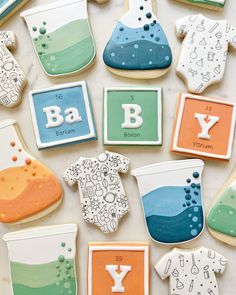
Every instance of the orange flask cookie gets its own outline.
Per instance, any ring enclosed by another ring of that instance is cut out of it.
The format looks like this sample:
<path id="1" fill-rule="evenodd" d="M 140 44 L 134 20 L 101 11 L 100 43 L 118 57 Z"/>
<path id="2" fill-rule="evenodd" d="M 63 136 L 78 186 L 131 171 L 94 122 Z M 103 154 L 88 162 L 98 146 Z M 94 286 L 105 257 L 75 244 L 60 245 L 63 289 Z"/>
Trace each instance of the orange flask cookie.
<path id="1" fill-rule="evenodd" d="M 41 217 L 49 213 L 59 205 L 62 199 L 63 193 L 59 182 L 50 170 L 26 151 L 19 136 L 15 120 L 0 121 L 0 139 L 1 143 L 0 150 L 1 155 L 0 170 L 0 222 L 7 223 L 24 223 Z"/>

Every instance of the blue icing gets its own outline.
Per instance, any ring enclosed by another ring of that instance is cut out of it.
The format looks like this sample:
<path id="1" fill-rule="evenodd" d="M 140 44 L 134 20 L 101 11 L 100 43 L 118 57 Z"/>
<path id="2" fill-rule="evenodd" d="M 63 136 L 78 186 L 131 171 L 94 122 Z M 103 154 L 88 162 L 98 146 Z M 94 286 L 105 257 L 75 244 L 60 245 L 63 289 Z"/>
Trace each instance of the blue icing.
<path id="1" fill-rule="evenodd" d="M 68 88 L 59 89 L 42 92 L 33 94 L 33 103 L 36 115 L 36 120 L 39 132 L 40 139 L 41 143 L 45 144 L 58 141 L 76 138 L 82 136 L 90 134 L 90 130 L 88 120 L 88 116 L 85 104 L 84 96 L 83 91 L 81 86 L 76 86 Z M 82 121 L 69 124 L 65 121 L 59 126 L 50 128 L 46 128 L 47 120 L 46 112 L 42 112 L 44 107 L 58 106 L 61 110 L 61 115 L 65 118 L 65 110 L 72 107 L 77 109 L 82 119 Z M 92 113 L 92 110 L 90 105 L 90 109 Z M 96 137 L 89 139 L 96 139 Z"/>
<path id="2" fill-rule="evenodd" d="M 138 28 L 128 28 L 119 22 L 113 33 L 111 38 L 106 46 L 103 56 L 104 61 L 107 66 L 114 68 L 126 70 L 140 70 L 161 69 L 168 68 L 172 62 L 172 54 L 165 34 L 159 23 L 149 23 L 147 31 L 144 27 Z"/>
<path id="3" fill-rule="evenodd" d="M 11 5 L 0 15 L 0 19 L 2 19 L 8 15 L 13 9 L 15 9 L 16 6 L 20 4 L 23 0 L 17 0 Z M 2 0 L 2 1 L 0 0 L 0 8 L 2 7 L 10 1 L 8 0 Z"/>
<path id="4" fill-rule="evenodd" d="M 150 192 L 143 197 L 142 200 L 145 213 L 145 218 L 154 215 L 165 216 L 169 217 L 178 215 L 183 212 L 186 207 L 202 206 L 201 193 L 200 186 L 199 189 L 194 189 L 190 186 L 183 187 L 179 186 L 174 187 L 162 187 Z M 190 206 L 187 205 L 189 200 Z"/>
<path id="5" fill-rule="evenodd" d="M 173 217 L 169 217 L 154 215 L 146 218 L 147 226 L 150 234 L 152 238 L 156 241 L 164 243 L 178 243 L 188 241 L 198 236 L 202 232 L 204 225 L 204 219 L 202 207 L 201 206 L 195 207 L 191 207 L 186 209 L 181 213 Z"/>

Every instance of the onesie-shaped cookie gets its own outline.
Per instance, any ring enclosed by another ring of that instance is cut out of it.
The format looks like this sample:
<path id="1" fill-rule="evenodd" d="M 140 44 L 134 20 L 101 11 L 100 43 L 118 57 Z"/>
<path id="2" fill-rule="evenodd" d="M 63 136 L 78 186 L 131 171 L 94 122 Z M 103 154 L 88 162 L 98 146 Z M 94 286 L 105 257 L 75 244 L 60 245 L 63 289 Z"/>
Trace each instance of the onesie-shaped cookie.
<path id="1" fill-rule="evenodd" d="M 126 12 L 119 21 L 105 49 L 103 56 L 104 61 L 110 71 L 121 76 L 139 79 L 146 79 L 155 78 L 161 76 L 167 72 L 172 62 L 172 54 L 165 34 L 155 15 L 155 7 L 154 0 L 125 0 Z"/>
<path id="2" fill-rule="evenodd" d="M 0 3 L 0 25 L 1 25 L 6 21 L 16 12 L 26 4 L 29 0 L 1 0 Z"/>
<path id="3" fill-rule="evenodd" d="M 88 19 L 87 0 L 60 0 L 46 5 L 33 8 L 22 13 L 21 15 L 27 23 L 34 47 L 44 71 L 50 76 L 61 76 L 75 73 L 83 70 L 89 66 L 95 58 L 96 52 L 94 40 Z"/>
<path id="4" fill-rule="evenodd" d="M 25 150 L 23 142 L 19 137 L 19 133 L 14 120 L 0 121 L 0 152 L 1 156 L 0 167 L 0 222 L 7 223 L 21 223 L 31 221 L 35 219 L 40 218 L 54 210 L 62 202 L 62 190 L 58 181 L 49 169 L 37 160 Z"/>
<path id="5" fill-rule="evenodd" d="M 25 75 L 16 61 L 8 49 L 12 49 L 16 48 L 16 42 L 14 33 L 10 31 L 0 31 L 0 65 L 1 69 L 0 74 L 0 104 L 6 107 L 10 108 L 15 106 L 20 103 L 21 99 L 21 93 L 26 83 Z"/>
<path id="6" fill-rule="evenodd" d="M 220 190 L 214 200 L 208 215 L 207 220 L 208 227 L 211 234 L 216 238 L 224 242 L 233 246 L 236 246 L 236 171 L 234 171 L 228 180 Z"/>
<path id="7" fill-rule="evenodd" d="M 119 220 L 129 211 L 128 200 L 126 195 L 120 178 L 119 173 L 126 173 L 129 168 L 129 159 L 119 154 L 108 152 L 106 151 L 97 157 L 91 158 L 87 158 L 81 157 L 65 171 L 63 179 L 71 186 L 72 186 L 78 183 L 79 192 L 83 217 L 86 222 L 94 224 L 99 227 L 102 232 L 109 233 L 116 231 L 118 227 Z"/>
<path id="8" fill-rule="evenodd" d="M 224 8 L 226 0 L 178 0 L 176 1 L 182 2 L 188 4 L 195 5 L 201 7 L 210 9 L 215 10 L 222 10 Z"/>
<path id="9" fill-rule="evenodd" d="M 227 59 L 228 49 L 236 49 L 236 27 L 229 24 L 224 20 L 218 21 L 209 19 L 201 14 L 188 16 L 177 21 L 176 26 L 177 35 L 180 39 L 184 38 L 182 50 L 176 72 L 183 78 L 187 85 L 188 90 L 193 93 L 202 93 L 208 86 L 220 82 L 223 78 Z"/>
<path id="10" fill-rule="evenodd" d="M 227 259 L 220 254 L 204 247 L 201 247 L 194 250 L 185 250 L 176 248 L 163 256 L 155 266 L 157 272 L 163 280 L 169 277 L 170 281 L 170 295 L 219 295 L 219 290 L 215 274 L 223 274 L 227 264 Z"/>

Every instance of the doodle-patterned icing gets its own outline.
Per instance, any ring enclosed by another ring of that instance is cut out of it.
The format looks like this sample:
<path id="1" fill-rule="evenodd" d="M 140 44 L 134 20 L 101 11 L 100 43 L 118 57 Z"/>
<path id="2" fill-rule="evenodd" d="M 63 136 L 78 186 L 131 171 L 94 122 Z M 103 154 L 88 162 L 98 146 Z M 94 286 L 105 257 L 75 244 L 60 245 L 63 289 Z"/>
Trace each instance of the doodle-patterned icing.
<path id="1" fill-rule="evenodd" d="M 88 295 L 112 294 L 137 295 L 149 295 L 149 278 L 150 274 L 149 265 L 149 243 L 139 242 L 126 243 L 114 242 L 109 242 L 107 243 L 89 243 L 88 268 L 88 277 L 87 281 L 88 285 Z"/>
<path id="2" fill-rule="evenodd" d="M 172 61 L 172 54 L 166 36 L 153 11 L 153 5 L 152 0 L 129 0 L 129 10 L 119 21 L 105 49 L 103 57 L 106 65 L 112 68 L 127 70 L 142 70 L 165 69 L 169 67 Z"/>
<path id="3" fill-rule="evenodd" d="M 0 135 L 1 145 L 0 150 L 1 154 L 0 177 L 1 190 L 0 191 L 0 222 L 7 223 L 25 222 L 26 221 L 41 217 L 53 210 L 59 205 L 62 199 L 62 189 L 57 179 L 47 167 L 42 164 L 27 152 L 18 136 L 18 132 L 15 127 L 15 121 L 13 120 L 0 122 Z"/>
<path id="4" fill-rule="evenodd" d="M 201 183 L 201 175 L 204 164 L 201 160 L 186 160 L 184 161 L 176 161 L 150 165 L 133 170 L 132 173 L 137 179 L 142 203 L 148 231 L 152 239 L 158 242 L 172 244 L 185 242 L 193 239 L 200 235 L 204 227 L 204 217 L 202 204 Z"/>
<path id="5" fill-rule="evenodd" d="M 87 7 L 87 0 L 62 0 L 46 5 L 31 9 L 22 13 L 21 15 L 26 21 L 33 41 L 34 47 L 37 53 L 42 66 L 47 74 L 53 76 L 57 76 L 71 74 L 82 70 L 88 66 L 94 59 L 96 53 L 95 46 L 88 18 Z M 59 14 L 61 18 L 57 18 Z"/>
<path id="6" fill-rule="evenodd" d="M 78 143 L 96 139 L 96 132 L 93 117 L 92 109 L 88 92 L 87 86 L 85 81 L 71 83 L 58 85 L 45 89 L 30 91 L 30 105 L 33 124 L 35 132 L 37 145 L 39 149 L 47 148 L 57 146 L 63 146 L 72 143 Z"/>
<path id="7" fill-rule="evenodd" d="M 18 10 L 30 0 L 0 0 L 0 24 L 2 24 L 14 13 Z"/>
<path id="8" fill-rule="evenodd" d="M 200 14 L 196 15 L 188 16 L 178 20 L 176 24 L 177 36 L 180 38 L 184 38 L 182 50 L 177 68 L 177 72 L 186 82 L 189 91 L 195 93 L 201 93 L 209 86 L 222 80 L 224 75 L 228 52 L 228 48 L 236 49 L 236 27 L 229 24 L 224 20 L 218 21 L 212 20 Z"/>
<path id="9" fill-rule="evenodd" d="M 21 97 L 21 93 L 26 83 L 25 75 L 20 67 L 8 49 L 12 49 L 16 48 L 16 42 L 14 33 L 10 31 L 0 31 L 0 63 L 1 67 L 0 78 L 1 83 L 0 84 L 0 104 L 6 107 L 13 107 L 20 103 Z"/>
<path id="10" fill-rule="evenodd" d="M 165 255 L 161 259 L 155 266 L 157 272 L 163 280 L 169 277 L 170 283 L 170 295 L 188 295 L 192 294 L 201 295 L 219 295 L 219 290 L 215 274 L 223 274 L 227 264 L 227 259 L 220 254 L 204 247 L 201 247 L 195 250 L 185 250 L 176 248 Z"/>
<path id="11" fill-rule="evenodd" d="M 76 295 L 77 291 L 76 268 L 75 264 L 76 248 L 75 244 L 76 240 L 77 228 L 76 224 L 65 224 L 56 226 L 32 228 L 7 234 L 3 238 L 7 243 L 9 254 L 13 295 L 24 295 L 28 294 L 35 295 L 53 295 L 57 294 L 68 295 Z"/>
<path id="12" fill-rule="evenodd" d="M 231 183 L 226 184 L 217 195 L 214 203 L 208 215 L 207 220 L 208 225 L 210 229 L 217 233 L 220 233 L 229 237 L 229 239 L 225 239 L 224 236 L 218 235 L 217 236 L 219 239 L 235 246 L 236 245 L 235 241 L 236 235 L 236 183 L 235 176 L 234 174 L 230 182 Z"/>
<path id="13" fill-rule="evenodd" d="M 215 10 L 219 10 L 224 8 L 226 0 L 176 0 L 182 2 L 189 4 L 200 6 L 206 8 L 212 9 Z"/>
<path id="14" fill-rule="evenodd" d="M 86 222 L 94 224 L 99 227 L 102 232 L 109 233 L 116 231 L 118 227 L 118 223 L 129 210 L 128 200 L 126 195 L 120 178 L 119 173 L 126 173 L 129 168 L 129 159 L 119 154 L 106 151 L 97 157 L 91 158 L 87 158 L 81 157 L 65 171 L 63 179 L 71 186 L 78 184 L 81 203 L 81 208 L 83 215 L 83 217 Z"/>

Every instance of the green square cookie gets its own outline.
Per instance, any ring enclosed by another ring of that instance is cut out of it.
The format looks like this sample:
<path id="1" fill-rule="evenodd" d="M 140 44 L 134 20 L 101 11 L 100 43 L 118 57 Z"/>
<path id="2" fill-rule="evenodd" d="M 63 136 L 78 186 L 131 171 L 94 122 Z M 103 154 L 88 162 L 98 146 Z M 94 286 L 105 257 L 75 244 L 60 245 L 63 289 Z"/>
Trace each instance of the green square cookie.
<path id="1" fill-rule="evenodd" d="M 145 88 L 135 87 L 133 88 L 105 88 L 104 93 L 103 120 L 103 139 L 105 145 L 162 145 L 162 88 Z"/>

